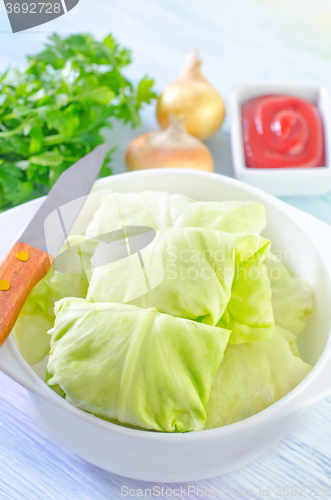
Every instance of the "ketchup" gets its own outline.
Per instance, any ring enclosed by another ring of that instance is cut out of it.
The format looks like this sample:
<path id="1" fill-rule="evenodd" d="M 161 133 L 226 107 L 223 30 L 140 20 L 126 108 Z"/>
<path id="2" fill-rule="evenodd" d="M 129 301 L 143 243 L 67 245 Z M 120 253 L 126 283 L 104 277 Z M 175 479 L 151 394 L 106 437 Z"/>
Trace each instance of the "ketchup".
<path id="1" fill-rule="evenodd" d="M 325 166 L 325 145 L 323 121 L 319 110 L 316 105 L 304 100 L 295 97 L 276 95 L 269 95 L 251 99 L 242 105 L 242 121 L 244 145 L 246 164 L 247 168 L 308 168 Z"/>

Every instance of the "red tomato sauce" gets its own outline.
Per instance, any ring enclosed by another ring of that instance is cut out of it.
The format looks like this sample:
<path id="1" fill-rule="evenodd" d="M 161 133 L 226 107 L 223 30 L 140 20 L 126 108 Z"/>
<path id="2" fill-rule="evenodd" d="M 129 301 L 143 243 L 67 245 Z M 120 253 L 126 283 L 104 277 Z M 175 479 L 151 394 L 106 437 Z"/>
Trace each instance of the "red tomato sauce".
<path id="1" fill-rule="evenodd" d="M 242 105 L 242 124 L 246 166 L 250 168 L 308 168 L 325 166 L 325 139 L 323 122 L 321 114 L 317 106 L 307 101 L 295 97 L 276 95 L 269 95 L 251 99 Z"/>

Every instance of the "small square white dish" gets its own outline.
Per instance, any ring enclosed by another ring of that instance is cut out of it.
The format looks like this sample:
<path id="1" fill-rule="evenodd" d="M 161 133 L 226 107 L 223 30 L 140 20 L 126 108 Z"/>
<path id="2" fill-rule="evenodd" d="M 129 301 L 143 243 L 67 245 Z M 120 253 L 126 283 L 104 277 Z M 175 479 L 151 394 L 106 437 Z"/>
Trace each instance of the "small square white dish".
<path id="1" fill-rule="evenodd" d="M 277 196 L 308 196 L 324 194 L 331 190 L 331 113 L 329 96 L 326 89 L 317 85 L 295 84 L 269 84 L 251 84 L 241 85 L 234 88 L 230 97 L 232 153 L 235 175 L 239 180 L 255 186 Z M 317 105 L 321 113 L 324 125 L 326 156 L 326 166 L 315 168 L 247 168 L 245 158 L 242 125 L 242 117 L 241 110 L 243 103 L 253 98 L 270 94 L 279 95 L 288 95 L 300 98 Z"/>

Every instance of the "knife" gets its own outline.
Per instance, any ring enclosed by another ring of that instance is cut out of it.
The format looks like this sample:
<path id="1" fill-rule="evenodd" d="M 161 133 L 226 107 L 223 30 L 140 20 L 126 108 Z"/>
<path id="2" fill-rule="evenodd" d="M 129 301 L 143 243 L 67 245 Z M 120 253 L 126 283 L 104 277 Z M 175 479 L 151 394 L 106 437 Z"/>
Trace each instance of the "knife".
<path id="1" fill-rule="evenodd" d="M 49 193 L 42 205 L 0 265 L 0 348 L 8 337 L 15 323 L 28 295 L 33 288 L 48 272 L 54 259 L 66 240 L 69 232 L 78 216 L 97 177 L 103 164 L 106 152 L 106 145 L 101 145 L 63 172 Z M 45 235 L 44 222 L 52 212 L 58 213 L 57 223 L 60 219 L 61 224 L 54 224 L 51 245 L 53 255 L 49 255 Z M 70 204 L 70 211 L 66 210 L 65 226 L 61 215 L 60 208 L 74 200 L 78 201 Z"/>

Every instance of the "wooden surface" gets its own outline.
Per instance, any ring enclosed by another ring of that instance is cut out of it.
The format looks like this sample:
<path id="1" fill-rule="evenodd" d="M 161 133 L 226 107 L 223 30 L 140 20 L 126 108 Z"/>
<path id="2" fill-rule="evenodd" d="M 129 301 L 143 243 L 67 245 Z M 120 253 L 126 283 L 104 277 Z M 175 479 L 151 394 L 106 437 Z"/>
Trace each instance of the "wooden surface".
<path id="1" fill-rule="evenodd" d="M 32 33 L 9 34 L 9 24 L 2 4 L 0 5 L 0 70 L 11 64 L 22 64 L 25 53 L 38 51 L 47 33 L 55 29 L 62 35 L 73 31 L 90 31 L 100 38 L 111 30 L 120 42 L 133 49 L 134 64 L 126 72 L 132 79 L 137 79 L 146 73 L 155 77 L 158 91 L 177 76 L 186 53 L 199 47 L 205 75 L 223 95 L 227 104 L 232 85 L 252 81 L 323 83 L 331 91 L 331 5 L 329 0 L 81 0 L 78 6 L 62 18 L 56 20 Z M 41 428 L 26 391 L 0 373 L 0 500 L 96 500 L 121 499 L 121 487 L 127 486 L 135 490 L 131 498 L 140 498 L 138 488 L 144 489 L 152 486 L 141 482 L 121 478 L 105 472 L 67 453 L 53 438 Z M 306 410 L 290 434 L 267 455 L 234 473 L 194 485 L 201 488 L 224 488 L 223 498 L 239 498 L 240 489 L 253 489 L 253 498 L 263 498 L 260 488 L 270 487 L 269 498 L 299 498 L 299 490 L 279 495 L 276 487 L 312 486 L 330 487 L 330 495 L 318 498 L 331 498 L 331 397 Z M 206 143 L 214 155 L 216 170 L 226 175 L 233 175 L 229 134 L 229 116 L 226 120 L 223 129 Z M 287 201 L 331 224 L 331 193 L 320 197 L 288 198 Z M 130 139 L 141 132 L 117 125 L 106 134 L 111 145 L 120 145 L 114 156 L 114 174 L 123 171 L 123 153 Z M 144 109 L 142 131 L 147 131 L 157 127 L 153 107 Z M 316 498 L 315 491 L 309 497 L 309 489 L 304 490 L 302 498 Z M 165 488 L 163 498 L 177 498 Z M 197 500 L 196 492 L 188 497 Z M 238 489 L 238 495 L 228 490 Z"/>
<path id="2" fill-rule="evenodd" d="M 28 295 L 34 287 L 47 273 L 52 265 L 48 254 L 27 244 L 17 241 L 8 254 L 0 265 L 0 280 L 4 280 L 10 284 L 9 290 L 0 290 L 0 347 L 6 340 L 14 326 L 18 316 Z M 26 252 L 29 257 L 27 261 L 18 260 L 19 252 Z"/>

